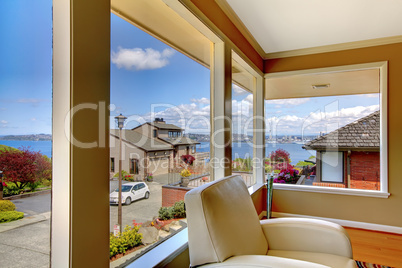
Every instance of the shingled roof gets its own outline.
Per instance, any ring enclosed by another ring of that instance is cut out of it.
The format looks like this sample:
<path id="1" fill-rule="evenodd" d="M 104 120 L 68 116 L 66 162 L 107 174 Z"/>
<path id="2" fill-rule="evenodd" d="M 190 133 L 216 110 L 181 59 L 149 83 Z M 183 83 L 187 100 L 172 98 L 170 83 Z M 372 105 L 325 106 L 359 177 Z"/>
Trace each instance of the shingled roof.
<path id="1" fill-rule="evenodd" d="M 145 151 L 150 151 L 169 150 L 173 150 L 173 147 L 170 145 L 157 139 L 153 139 L 138 132 L 130 130 L 122 130 L 122 138 L 124 141 L 144 150 Z M 110 132 L 111 135 L 117 137 L 115 138 L 119 138 L 119 130 L 113 129 L 111 129 Z"/>
<path id="2" fill-rule="evenodd" d="M 160 138 L 161 139 L 173 145 L 187 145 L 200 144 L 200 143 L 188 137 L 185 137 L 181 136 L 183 137 L 178 137 Z"/>
<path id="3" fill-rule="evenodd" d="M 379 150 L 380 144 L 380 111 L 377 111 L 369 115 L 342 127 L 323 136 L 317 138 L 305 144 L 302 148 L 309 150 L 315 150 L 319 151 L 333 148 L 338 149 L 358 149 Z"/>
<path id="4" fill-rule="evenodd" d="M 152 123 L 148 123 L 154 126 L 159 129 L 170 130 L 180 130 L 180 131 L 183 129 L 177 126 L 176 125 L 163 123 L 151 122 Z"/>
<path id="5" fill-rule="evenodd" d="M 159 129 L 168 130 L 178 131 L 182 131 L 183 129 L 175 125 L 171 124 L 162 123 L 154 122 L 147 122 L 145 123 L 140 125 L 136 127 L 132 128 L 132 130 L 134 130 L 141 127 L 146 124 L 148 124 L 155 127 Z"/>

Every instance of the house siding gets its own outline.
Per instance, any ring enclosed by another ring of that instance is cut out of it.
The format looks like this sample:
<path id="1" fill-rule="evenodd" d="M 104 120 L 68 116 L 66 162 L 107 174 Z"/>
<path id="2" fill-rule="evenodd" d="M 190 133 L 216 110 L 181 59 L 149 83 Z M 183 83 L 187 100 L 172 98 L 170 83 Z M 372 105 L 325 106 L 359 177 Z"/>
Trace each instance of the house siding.
<path id="1" fill-rule="evenodd" d="M 135 159 L 139 160 L 138 174 L 134 175 L 136 179 L 142 179 L 145 177 L 144 162 L 146 154 L 143 150 L 139 148 L 129 144 L 123 141 L 122 151 L 123 155 L 122 162 L 122 170 L 130 172 L 130 159 Z M 120 151 L 119 140 L 115 137 L 110 135 L 110 157 L 115 159 L 115 173 L 120 171 L 119 170 Z M 112 178 L 114 174 L 111 174 Z"/>

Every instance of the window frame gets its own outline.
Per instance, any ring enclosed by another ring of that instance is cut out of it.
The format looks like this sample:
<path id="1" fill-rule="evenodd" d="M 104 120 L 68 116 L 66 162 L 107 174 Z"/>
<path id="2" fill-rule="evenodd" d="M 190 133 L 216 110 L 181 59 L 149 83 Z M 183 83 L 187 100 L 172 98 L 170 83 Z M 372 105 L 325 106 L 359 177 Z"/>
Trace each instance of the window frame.
<path id="1" fill-rule="evenodd" d="M 380 190 L 369 190 L 345 188 L 338 188 L 332 187 L 296 185 L 274 183 L 273 189 L 283 190 L 298 191 L 324 193 L 345 195 L 375 197 L 382 198 L 387 198 L 391 195 L 388 191 L 388 61 L 383 61 L 379 62 L 376 62 L 360 64 L 347 65 L 331 67 L 283 72 L 265 74 L 264 77 L 266 79 L 282 77 L 294 75 L 321 74 L 320 73 L 340 72 L 364 70 L 369 69 L 378 69 L 379 73 L 380 116 L 380 186 Z"/>

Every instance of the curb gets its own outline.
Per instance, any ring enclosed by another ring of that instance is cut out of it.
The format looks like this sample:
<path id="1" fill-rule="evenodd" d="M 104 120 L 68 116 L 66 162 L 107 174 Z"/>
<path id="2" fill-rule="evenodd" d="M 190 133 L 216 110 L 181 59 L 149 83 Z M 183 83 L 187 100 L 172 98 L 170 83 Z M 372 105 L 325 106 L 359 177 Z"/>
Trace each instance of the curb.
<path id="1" fill-rule="evenodd" d="M 45 190 L 36 192 L 28 193 L 17 195 L 10 196 L 8 197 L 4 197 L 3 200 L 13 200 L 25 198 L 34 196 L 46 194 L 51 193 L 51 189 L 47 190 Z"/>
<path id="2" fill-rule="evenodd" d="M 28 225 L 44 221 L 50 219 L 51 211 L 40 214 L 38 214 L 27 217 L 25 217 L 22 219 L 15 221 L 11 222 L 3 223 L 0 224 L 0 233 L 3 232 L 22 227 Z"/>

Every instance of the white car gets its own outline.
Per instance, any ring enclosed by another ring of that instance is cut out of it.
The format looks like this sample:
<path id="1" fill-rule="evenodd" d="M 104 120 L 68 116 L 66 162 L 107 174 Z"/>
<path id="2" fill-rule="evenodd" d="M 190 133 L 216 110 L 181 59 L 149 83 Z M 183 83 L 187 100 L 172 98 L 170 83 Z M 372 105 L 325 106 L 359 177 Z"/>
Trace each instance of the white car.
<path id="1" fill-rule="evenodd" d="M 132 203 L 130 202 L 143 198 L 148 199 L 150 195 L 150 192 L 148 186 L 143 182 L 130 182 L 122 185 L 122 203 L 128 205 Z M 116 189 L 110 193 L 110 204 L 118 204 L 118 198 L 119 190 L 118 188 Z"/>

